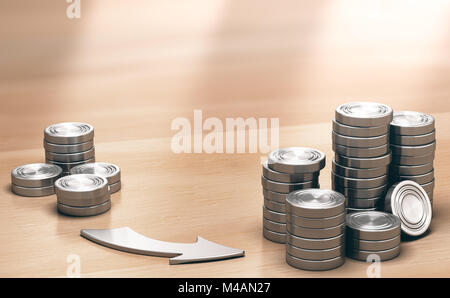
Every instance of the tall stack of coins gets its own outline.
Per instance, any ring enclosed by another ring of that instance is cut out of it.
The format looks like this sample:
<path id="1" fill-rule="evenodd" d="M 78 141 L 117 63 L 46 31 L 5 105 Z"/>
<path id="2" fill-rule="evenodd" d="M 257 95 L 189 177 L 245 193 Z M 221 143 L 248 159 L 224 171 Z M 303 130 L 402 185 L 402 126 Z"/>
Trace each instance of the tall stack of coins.
<path id="1" fill-rule="evenodd" d="M 374 210 L 382 209 L 388 185 L 389 165 L 391 161 L 391 155 L 389 147 L 389 125 L 393 116 L 393 110 L 388 106 L 383 104 L 368 102 L 354 102 L 341 105 L 336 109 L 332 135 L 333 147 L 335 154 L 335 159 L 332 166 L 332 189 L 344 194 L 347 199 L 347 212 Z"/>
<path id="2" fill-rule="evenodd" d="M 392 259 L 396 257 L 400 254 L 400 221 L 398 217 L 392 214 L 378 211 L 366 211 L 347 214 L 346 221 L 346 245 L 347 256 L 362 261 L 369 261 L 368 257 L 376 256 L 378 261 L 384 261 Z"/>
<path id="3" fill-rule="evenodd" d="M 78 165 L 96 161 L 95 160 L 95 150 L 93 141 L 94 135 L 94 128 L 89 124 L 74 122 L 66 122 L 48 126 L 44 131 L 44 144 L 46 160 L 46 163 L 54 164 L 62 168 L 64 175 L 69 175 L 70 169 Z"/>
<path id="4" fill-rule="evenodd" d="M 120 190 L 121 186 L 121 175 L 120 168 L 113 164 L 101 162 L 95 162 L 93 163 L 89 163 L 77 166 L 71 169 L 70 172 L 71 175 L 80 174 L 93 174 L 101 176 L 107 178 L 110 191 L 111 194 L 116 192 Z"/>
<path id="5" fill-rule="evenodd" d="M 62 174 L 62 170 L 59 166 L 42 163 L 36 163 L 32 164 L 29 164 L 17 167 L 11 171 L 11 189 L 13 193 L 21 196 L 38 197 L 51 195 L 55 193 L 54 187 L 54 183 Z"/>
<path id="6" fill-rule="evenodd" d="M 325 167 L 326 159 L 325 154 L 315 149 L 300 147 L 290 147 L 273 151 L 269 154 L 267 162 L 263 163 L 262 168 L 263 173 L 261 178 L 264 198 L 263 215 L 263 234 L 266 239 L 280 243 L 285 243 L 286 239 L 286 196 L 292 191 L 311 188 L 319 188 L 319 178 L 320 170 Z"/>
<path id="7" fill-rule="evenodd" d="M 76 175 L 69 175 L 58 179 L 55 183 L 55 190 L 57 197 L 57 205 L 58 211 L 64 214 L 74 216 L 91 216 L 100 214 L 110 210 L 111 205 L 108 181 L 105 177 L 89 174 L 78 174 Z"/>
<path id="8" fill-rule="evenodd" d="M 319 271 L 320 270 L 330 270 L 341 266 L 345 260 L 345 198 L 342 194 L 330 190 L 309 189 L 291 192 L 286 198 L 287 224 L 286 259 L 288 264 L 298 269 Z"/>
<path id="9" fill-rule="evenodd" d="M 432 203 L 433 199 L 434 183 L 434 169 L 433 165 L 436 147 L 435 126 L 435 119 L 430 115 L 418 112 L 408 111 L 395 112 L 390 126 L 391 134 L 391 147 L 393 158 L 391 169 L 391 175 L 392 184 L 399 181 L 410 180 L 416 182 L 422 186 L 426 191 Z"/>

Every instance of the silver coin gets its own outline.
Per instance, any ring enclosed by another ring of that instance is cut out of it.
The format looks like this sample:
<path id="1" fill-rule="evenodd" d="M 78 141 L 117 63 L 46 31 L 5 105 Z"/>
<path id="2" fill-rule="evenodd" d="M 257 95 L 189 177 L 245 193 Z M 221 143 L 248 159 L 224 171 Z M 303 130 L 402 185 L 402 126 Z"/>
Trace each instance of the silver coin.
<path id="1" fill-rule="evenodd" d="M 332 134 L 332 140 L 334 144 L 349 147 L 366 148 L 373 147 L 377 147 L 385 145 L 389 143 L 389 135 L 387 134 L 379 136 L 373 137 L 355 137 L 340 135 L 333 131 Z"/>
<path id="2" fill-rule="evenodd" d="M 391 143 L 395 145 L 404 146 L 419 146 L 428 144 L 433 142 L 436 140 L 435 131 L 431 131 L 433 132 L 427 134 L 414 136 L 391 135 L 390 140 Z"/>
<path id="3" fill-rule="evenodd" d="M 272 221 L 269 220 L 263 217 L 263 227 L 271 231 L 279 233 L 286 233 L 286 224 L 279 223 Z"/>
<path id="4" fill-rule="evenodd" d="M 374 137 L 384 135 L 388 133 L 389 133 L 389 127 L 388 125 L 384 125 L 372 127 L 358 127 L 345 125 L 333 120 L 333 131 L 334 131 L 339 134 L 347 136 L 358 137 Z"/>
<path id="5" fill-rule="evenodd" d="M 316 229 L 300 227 L 288 222 L 286 225 L 286 228 L 289 233 L 295 236 L 303 238 L 318 239 L 330 238 L 335 237 L 345 232 L 345 224 L 343 223 L 335 227 L 327 228 Z M 290 218 L 288 213 L 287 217 Z"/>
<path id="6" fill-rule="evenodd" d="M 387 144 L 377 147 L 363 148 L 349 147 L 333 143 L 332 146 L 333 151 L 337 154 L 349 157 L 358 158 L 370 158 L 379 157 L 385 155 L 389 153 L 389 145 Z"/>
<path id="7" fill-rule="evenodd" d="M 43 163 L 35 163 L 31 164 L 28 164 L 16 167 L 11 172 L 11 179 L 12 183 L 18 186 L 27 187 L 40 187 L 53 186 L 54 182 L 62 175 L 62 169 L 56 165 L 52 165 Z"/>
<path id="8" fill-rule="evenodd" d="M 110 199 L 109 186 L 106 178 L 100 176 L 89 174 L 79 174 L 75 175 L 71 175 L 60 178 L 55 183 L 55 190 L 57 197 L 59 203 L 70 206 L 79 207 L 91 206 L 100 204 Z"/>
<path id="9" fill-rule="evenodd" d="M 367 199 L 377 197 L 381 197 L 385 195 L 387 190 L 387 185 L 384 185 L 376 188 L 366 189 L 347 188 L 339 185 L 334 185 L 333 181 L 332 184 L 332 188 L 336 191 L 342 194 L 347 198 L 358 199 Z"/>
<path id="10" fill-rule="evenodd" d="M 268 209 L 272 211 L 283 213 L 286 213 L 286 204 L 281 203 L 269 200 L 266 198 L 264 198 L 264 206 Z"/>
<path id="11" fill-rule="evenodd" d="M 276 202 L 285 204 L 287 194 L 285 193 L 271 192 L 273 191 L 268 190 L 263 188 L 263 197 L 271 201 L 275 201 Z"/>
<path id="12" fill-rule="evenodd" d="M 400 235 L 391 239 L 374 241 L 356 239 L 352 238 L 347 238 L 346 245 L 347 248 L 351 250 L 372 251 L 390 250 L 400 245 L 401 239 Z"/>
<path id="13" fill-rule="evenodd" d="M 287 244 L 286 247 L 286 253 L 294 257 L 303 259 L 307 260 L 318 261 L 330 259 L 345 256 L 345 246 L 343 245 L 334 248 L 322 250 L 312 250 L 300 248 Z"/>
<path id="14" fill-rule="evenodd" d="M 429 193 L 434 191 L 435 182 L 434 178 L 433 181 L 430 182 L 425 184 L 419 185 L 428 193 Z"/>
<path id="15" fill-rule="evenodd" d="M 373 251 L 353 250 L 347 249 L 346 253 L 348 257 L 365 262 L 369 260 L 369 261 L 372 260 L 375 255 L 377 256 L 379 261 L 387 261 L 392 259 L 396 257 L 400 254 L 400 245 L 396 247 L 388 250 Z"/>
<path id="16" fill-rule="evenodd" d="M 93 174 L 105 177 L 107 178 L 109 184 L 113 184 L 119 182 L 121 178 L 121 173 L 120 168 L 116 165 L 110 163 L 100 162 L 93 162 L 95 163 L 90 163 L 79 165 L 71 169 L 70 172 L 72 174 Z"/>
<path id="17" fill-rule="evenodd" d="M 408 235 L 413 236 L 419 236 L 425 233 L 428 229 L 431 223 L 432 215 L 432 210 L 429 198 L 425 190 L 418 184 L 412 181 L 403 181 L 393 185 L 388 192 L 385 199 L 385 207 L 386 211 L 391 212 L 399 218 L 401 223 L 401 230 Z"/>
<path id="18" fill-rule="evenodd" d="M 396 237 L 400 235 L 400 220 L 398 216 L 389 213 L 377 211 L 365 211 L 367 212 L 362 212 L 347 214 L 346 219 L 347 231 L 347 237 L 350 237 L 363 240 L 384 240 Z"/>
<path id="19" fill-rule="evenodd" d="M 317 181 L 319 176 L 319 172 L 312 173 L 296 174 L 290 174 L 278 172 L 273 170 L 268 167 L 268 165 L 267 161 L 262 164 L 263 171 L 262 169 L 263 175 L 263 176 L 270 180 L 278 182 L 287 183 L 298 183 L 310 181 L 314 180 Z"/>
<path id="20" fill-rule="evenodd" d="M 271 231 L 263 227 L 263 236 L 268 240 L 269 240 L 273 242 L 284 244 L 286 241 L 286 234 L 274 232 L 275 231 Z"/>
<path id="21" fill-rule="evenodd" d="M 391 167 L 390 171 L 393 176 L 411 176 L 420 175 L 428 173 L 434 169 L 433 163 L 431 162 L 432 163 L 427 163 L 422 165 L 412 166 L 391 165 Z"/>
<path id="22" fill-rule="evenodd" d="M 340 165 L 347 167 L 364 169 L 375 168 L 385 167 L 389 165 L 391 161 L 392 157 L 391 153 L 382 156 L 371 158 L 356 158 L 348 157 L 337 154 L 335 156 L 335 162 Z"/>
<path id="23" fill-rule="evenodd" d="M 121 188 L 121 181 L 111 184 L 109 184 L 109 190 L 110 194 L 112 194 L 118 192 Z"/>
<path id="24" fill-rule="evenodd" d="M 310 148 L 300 147 L 290 147 L 272 151 L 269 155 L 268 160 L 268 164 L 269 168 L 275 171 L 292 174 L 296 174 L 311 173 L 318 172 L 325 167 L 326 159 L 325 154 L 318 150 Z"/>
<path id="25" fill-rule="evenodd" d="M 111 207 L 111 201 L 109 200 L 99 205 L 98 205 L 86 207 L 75 207 L 66 205 L 59 203 L 57 203 L 57 208 L 59 212 L 64 214 L 67 215 L 80 217 L 84 217 L 98 215 L 107 212 Z"/>
<path id="26" fill-rule="evenodd" d="M 335 117 L 336 121 L 345 125 L 361 127 L 372 127 L 384 125 L 388 125 L 392 120 L 393 116 L 393 112 L 392 108 L 386 105 L 372 102 L 351 102 L 338 106 L 335 112 Z"/>
<path id="27" fill-rule="evenodd" d="M 341 194 L 331 190 L 315 189 L 309 189 L 305 190 L 301 190 L 292 192 L 286 197 L 286 207 L 287 213 L 297 216 L 311 218 L 323 218 L 335 216 L 344 212 L 345 208 L 345 197 Z"/>
<path id="28" fill-rule="evenodd" d="M 78 144 L 66 145 L 56 144 L 50 143 L 44 140 L 43 143 L 44 145 L 44 149 L 49 152 L 60 153 L 76 153 L 83 152 L 88 150 L 94 146 L 94 144 L 93 140 Z"/>
<path id="29" fill-rule="evenodd" d="M 45 128 L 44 133 L 44 138 L 47 142 L 55 144 L 64 144 L 62 145 L 77 144 L 87 142 L 92 140 L 94 136 L 94 128 L 90 125 L 85 123 L 73 122 L 65 122 L 51 125 Z"/>
<path id="30" fill-rule="evenodd" d="M 377 208 L 353 208 L 347 207 L 346 210 L 347 214 L 360 212 L 373 211 L 377 211 Z"/>
<path id="31" fill-rule="evenodd" d="M 359 199 L 355 199 L 349 198 L 347 201 L 347 207 L 351 208 L 364 209 L 370 208 L 383 207 L 384 205 L 384 197 L 376 197 L 378 198 Z"/>
<path id="32" fill-rule="evenodd" d="M 295 190 L 317 187 L 318 181 L 310 181 L 298 183 L 285 183 L 269 180 L 263 176 L 261 176 L 261 181 L 263 188 L 274 192 L 285 193 L 289 193 Z"/>
<path id="33" fill-rule="evenodd" d="M 435 121 L 433 116 L 423 113 L 411 111 L 398 111 L 394 112 L 393 119 L 390 125 L 390 129 L 392 134 L 397 135 L 421 135 L 429 133 L 435 129 Z"/>
<path id="34" fill-rule="evenodd" d="M 300 248 L 309 249 L 319 250 L 324 249 L 330 249 L 339 246 L 343 245 L 345 242 L 345 234 L 341 234 L 335 237 L 323 239 L 316 239 L 304 238 L 293 235 L 288 232 L 286 234 L 286 242 L 292 245 Z"/>
<path id="35" fill-rule="evenodd" d="M 70 171 L 72 168 L 82 164 L 91 163 L 95 162 L 95 158 L 94 158 L 86 160 L 76 162 L 66 163 L 62 162 L 58 162 L 46 159 L 46 163 L 51 164 L 57 165 L 57 166 L 61 167 L 64 172 L 70 172 Z"/>
<path id="36" fill-rule="evenodd" d="M 332 172 L 331 175 L 333 181 L 334 181 L 335 185 L 339 185 L 343 187 L 352 188 L 359 188 L 357 189 L 366 188 L 375 188 L 387 184 L 389 180 L 387 175 L 382 176 L 374 178 L 367 178 L 363 179 L 357 178 L 349 178 L 338 175 Z"/>
<path id="37" fill-rule="evenodd" d="M 55 153 L 46 151 L 45 154 L 47 160 L 51 160 L 57 162 L 62 162 L 66 163 L 77 162 L 91 159 L 95 157 L 95 148 L 93 147 L 87 151 L 78 153 Z"/>
<path id="38" fill-rule="evenodd" d="M 403 181 L 408 180 L 413 181 L 421 185 L 424 184 L 430 183 L 434 178 L 434 172 L 433 170 L 425 174 L 419 175 L 409 175 L 393 176 L 392 178 L 396 181 Z"/>
<path id="39" fill-rule="evenodd" d="M 313 271 L 322 271 L 331 270 L 339 267 L 345 263 L 345 257 L 339 257 L 327 260 L 316 261 L 308 260 L 297 258 L 286 253 L 286 262 L 291 266 L 298 269 Z"/>
<path id="40" fill-rule="evenodd" d="M 281 212 L 272 211 L 263 206 L 263 217 L 274 222 L 286 224 L 286 214 Z"/>
<path id="41" fill-rule="evenodd" d="M 352 168 L 339 165 L 333 160 L 332 163 L 332 172 L 337 174 L 341 176 L 352 178 L 358 178 L 363 179 L 374 178 L 386 175 L 389 173 L 389 167 L 385 166 L 385 167 L 366 169 L 364 169 Z"/>
<path id="42" fill-rule="evenodd" d="M 421 165 L 429 163 L 432 163 L 434 160 L 435 154 L 434 150 L 428 154 L 419 156 L 411 156 L 393 155 L 392 158 L 392 163 L 396 165 L 411 166 Z"/>
<path id="43" fill-rule="evenodd" d="M 296 216 L 291 214 L 286 218 L 287 222 L 302 227 L 315 229 L 328 228 L 334 227 L 344 223 L 345 219 L 345 212 L 342 213 L 332 217 L 320 218 L 309 218 Z"/>
<path id="44" fill-rule="evenodd" d="M 436 146 L 436 142 L 434 142 L 426 145 L 416 146 L 400 146 L 392 144 L 390 145 L 392 152 L 392 154 L 396 155 L 405 156 L 413 156 L 413 157 L 426 155 L 435 152 Z"/>
<path id="45" fill-rule="evenodd" d="M 20 196 L 31 197 L 37 197 L 48 196 L 54 194 L 54 186 L 36 187 L 24 187 L 13 184 L 11 184 L 11 191 L 15 194 Z"/>

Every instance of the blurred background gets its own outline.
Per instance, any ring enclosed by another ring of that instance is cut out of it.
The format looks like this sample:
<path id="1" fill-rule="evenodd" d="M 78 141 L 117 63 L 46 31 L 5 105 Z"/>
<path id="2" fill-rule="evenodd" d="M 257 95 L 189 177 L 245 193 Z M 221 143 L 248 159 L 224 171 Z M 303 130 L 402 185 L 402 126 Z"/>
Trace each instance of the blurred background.
<path id="1" fill-rule="evenodd" d="M 35 133 L 51 123 L 62 121 L 87 121 L 103 132 L 97 141 L 108 141 L 173 136 L 169 123 L 176 117 L 193 118 L 193 109 L 203 109 L 203 117 L 280 117 L 280 126 L 293 126 L 317 122 L 330 122 L 336 105 L 349 100 L 374 100 L 390 105 L 395 109 L 409 109 L 432 113 L 447 112 L 442 105 L 450 100 L 450 1 L 420 1 L 354 0 L 332 1 L 201 0 L 131 1 L 81 0 L 81 18 L 69 20 L 65 11 L 70 4 L 63 0 L 2 0 L 0 4 L 0 123 L 3 129 L 0 151 L 41 147 L 42 135 Z"/>

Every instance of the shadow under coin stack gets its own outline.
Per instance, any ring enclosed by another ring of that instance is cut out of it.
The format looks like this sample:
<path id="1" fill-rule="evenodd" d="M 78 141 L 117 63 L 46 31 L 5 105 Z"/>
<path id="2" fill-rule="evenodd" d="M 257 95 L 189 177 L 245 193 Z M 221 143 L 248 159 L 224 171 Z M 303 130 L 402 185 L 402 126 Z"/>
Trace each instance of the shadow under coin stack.
<path id="1" fill-rule="evenodd" d="M 377 211 L 369 211 L 365 212 L 358 212 L 346 215 L 346 234 L 347 238 L 346 243 L 346 248 L 347 256 L 354 259 L 366 262 L 381 261 L 386 261 L 397 257 L 400 253 L 400 232 L 401 234 L 399 217 L 389 213 Z M 372 259 L 375 255 L 377 259 Z"/>
<path id="2" fill-rule="evenodd" d="M 391 161 L 391 155 L 389 147 L 389 125 L 393 116 L 392 108 L 383 104 L 368 102 L 352 102 L 340 106 L 336 109 L 332 135 L 333 149 L 335 156 L 332 166 L 332 188 L 346 196 L 347 212 L 369 211 L 382 209 L 384 204 L 384 196 L 387 190 L 389 181 L 389 165 Z"/>
<path id="3" fill-rule="evenodd" d="M 263 234 L 266 239 L 279 243 L 285 243 L 286 239 L 286 196 L 291 192 L 296 190 L 312 188 L 320 188 L 319 181 L 320 170 L 324 168 L 326 161 L 325 154 L 315 149 L 300 147 L 290 147 L 273 151 L 269 154 L 267 162 L 263 163 L 262 168 L 263 174 L 261 178 L 264 198 L 263 215 Z"/>
<path id="4" fill-rule="evenodd" d="M 35 197 L 47 196 L 55 193 L 54 186 L 55 181 L 62 176 L 62 170 L 59 166 L 42 163 L 34 163 L 17 167 L 11 171 L 11 188 L 12 192 L 20 196 Z"/>
<path id="5" fill-rule="evenodd" d="M 345 197 L 341 194 L 332 190 L 309 189 L 292 192 L 286 197 L 287 223 L 286 260 L 288 264 L 298 269 L 319 271 L 324 270 L 330 270 L 341 266 L 345 261 Z"/>
<path id="6" fill-rule="evenodd" d="M 433 164 L 435 155 L 436 144 L 435 129 L 435 120 L 431 115 L 410 111 L 400 111 L 395 113 L 390 126 L 391 132 L 391 147 L 393 158 L 391 168 L 391 182 L 393 183 L 406 180 L 410 180 L 416 182 L 424 188 L 432 204 L 433 200 L 434 183 L 434 168 Z"/>
<path id="7" fill-rule="evenodd" d="M 58 211 L 64 214 L 74 216 L 91 216 L 103 213 L 109 210 L 111 206 L 110 194 L 109 190 L 108 181 L 105 177 L 89 174 L 78 174 L 76 175 L 70 175 L 62 177 L 55 182 L 55 190 L 57 197 L 57 205 Z"/>
<path id="8" fill-rule="evenodd" d="M 93 140 L 94 136 L 94 128 L 89 124 L 73 122 L 67 122 L 48 126 L 44 131 L 44 144 L 46 160 L 46 163 L 55 164 L 63 169 L 64 175 L 68 175 L 71 168 L 75 167 L 75 166 L 95 161 L 95 149 Z"/>
<path id="9" fill-rule="evenodd" d="M 113 164 L 101 162 L 96 162 L 92 163 L 89 163 L 77 166 L 71 169 L 70 172 L 71 175 L 80 174 L 92 174 L 100 176 L 107 178 L 110 191 L 110 194 L 113 194 L 121 189 L 121 175 L 120 168 Z"/>

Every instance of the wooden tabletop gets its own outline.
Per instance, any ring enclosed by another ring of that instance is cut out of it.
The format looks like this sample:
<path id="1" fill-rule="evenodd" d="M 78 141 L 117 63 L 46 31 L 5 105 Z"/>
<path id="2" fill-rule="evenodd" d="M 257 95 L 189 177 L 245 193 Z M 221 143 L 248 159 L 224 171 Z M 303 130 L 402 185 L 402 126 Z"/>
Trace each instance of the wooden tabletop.
<path id="1" fill-rule="evenodd" d="M 81 19 L 67 19 L 65 1 L 27 1 L 26 8 L 14 0 L 0 3 L 0 184 L 0 277 L 65 277 L 73 255 L 79 256 L 81 277 L 365 277 L 369 264 L 348 259 L 339 269 L 320 273 L 297 270 L 285 264 L 285 247 L 262 238 L 262 216 L 261 161 L 267 152 L 233 154 L 173 153 L 170 142 L 177 131 L 171 129 L 171 122 L 178 117 L 184 117 L 193 123 L 194 110 L 202 110 L 203 118 L 216 117 L 225 124 L 226 118 L 280 118 L 280 146 L 309 146 L 327 153 L 327 165 L 320 175 L 321 188 L 331 188 L 331 122 L 337 105 L 352 100 L 378 101 L 390 105 L 395 110 L 415 110 L 432 114 L 436 118 L 437 146 L 435 165 L 436 183 L 432 226 L 427 237 L 402 243 L 400 257 L 382 264 L 381 275 L 387 277 L 450 276 L 450 202 L 447 198 L 450 184 L 446 176 L 450 174 L 450 39 L 448 18 L 450 9 L 448 1 L 410 1 L 401 5 L 375 1 L 285 1 L 282 5 L 277 1 L 153 1 L 81 1 Z M 44 161 L 43 130 L 49 124 L 66 121 L 88 122 L 95 127 L 96 160 L 116 163 L 122 170 L 122 191 L 112 195 L 112 209 L 105 214 L 86 218 L 73 218 L 56 213 L 56 195 L 39 198 L 19 197 L 10 192 L 10 171 L 18 165 Z M 100 246 L 79 236 L 81 228 L 115 228 L 127 226 L 148 237 L 172 242 L 194 242 L 197 236 L 225 245 L 246 250 L 246 257 L 225 261 L 183 265 L 168 265 L 168 259 L 124 253 Z"/>

